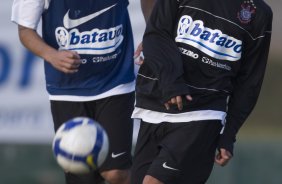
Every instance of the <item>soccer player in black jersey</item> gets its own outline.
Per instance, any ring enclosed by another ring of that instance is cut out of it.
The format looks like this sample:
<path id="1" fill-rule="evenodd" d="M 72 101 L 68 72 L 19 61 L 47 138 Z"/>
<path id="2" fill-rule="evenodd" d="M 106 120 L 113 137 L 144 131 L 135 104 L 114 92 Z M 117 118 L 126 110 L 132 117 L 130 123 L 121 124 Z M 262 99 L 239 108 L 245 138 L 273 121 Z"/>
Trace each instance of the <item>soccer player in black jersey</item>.
<path id="1" fill-rule="evenodd" d="M 222 166 L 226 165 L 233 155 L 233 147 L 238 131 L 254 107 L 258 98 L 263 79 L 267 61 L 271 36 L 272 14 L 271 8 L 262 0 L 158 0 L 149 19 L 143 39 L 143 51 L 145 59 L 139 70 L 136 85 L 136 105 L 132 117 L 142 119 L 133 161 L 131 184 L 201 184 L 206 182 L 212 170 L 214 162 Z"/>

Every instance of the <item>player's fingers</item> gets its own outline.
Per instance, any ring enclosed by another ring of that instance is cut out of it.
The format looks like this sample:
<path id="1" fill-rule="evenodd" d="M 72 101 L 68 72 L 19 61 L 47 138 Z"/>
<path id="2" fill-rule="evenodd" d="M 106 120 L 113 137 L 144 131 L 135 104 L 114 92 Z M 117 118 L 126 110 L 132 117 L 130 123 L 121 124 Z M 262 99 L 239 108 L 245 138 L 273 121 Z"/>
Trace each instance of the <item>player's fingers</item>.
<path id="1" fill-rule="evenodd" d="M 82 60 L 80 59 L 74 59 L 73 62 L 73 64 L 80 65 L 82 62 Z"/>
<path id="2" fill-rule="evenodd" d="M 68 70 L 73 68 L 74 66 L 72 62 L 73 61 L 66 60 L 62 60 L 59 64 L 60 68 L 64 69 L 63 70 L 67 69 Z"/>
<path id="3" fill-rule="evenodd" d="M 186 95 L 186 99 L 189 101 L 192 101 L 194 99 L 190 96 L 192 95 Z"/>
<path id="4" fill-rule="evenodd" d="M 173 98 L 172 97 L 170 101 L 172 104 L 176 104 L 177 102 L 175 97 L 174 97 Z"/>
<path id="5" fill-rule="evenodd" d="M 223 166 L 225 161 L 222 157 L 220 153 L 218 152 L 215 157 L 215 161 L 218 165 Z"/>
<path id="6" fill-rule="evenodd" d="M 80 58 L 79 54 L 75 51 L 67 51 L 69 50 L 65 51 L 64 52 L 68 58 L 73 59 L 80 59 Z"/>
<path id="7" fill-rule="evenodd" d="M 138 46 L 134 54 L 134 59 L 137 59 L 140 55 L 143 50 L 143 48 L 142 41 Z"/>
<path id="8" fill-rule="evenodd" d="M 220 165 L 219 159 L 220 160 L 216 154 L 214 161 L 216 164 Z"/>
<path id="9" fill-rule="evenodd" d="M 232 158 L 232 154 L 228 151 L 225 149 L 221 148 L 220 151 L 223 158 L 228 160 Z"/>
<path id="10" fill-rule="evenodd" d="M 221 160 L 217 160 L 216 163 L 221 166 L 225 166 L 228 162 L 228 160 L 224 159 L 219 159 Z"/>
<path id="11" fill-rule="evenodd" d="M 176 99 L 177 106 L 179 110 L 182 110 L 183 108 L 182 97 L 181 96 L 177 96 Z"/>
<path id="12" fill-rule="evenodd" d="M 221 166 L 225 166 L 229 161 L 232 157 L 232 154 L 228 151 L 224 149 L 220 149 L 215 158 L 215 162 L 219 165 Z"/>
<path id="13" fill-rule="evenodd" d="M 70 69 L 78 69 L 80 65 L 81 64 L 72 64 L 67 68 Z"/>
<path id="14" fill-rule="evenodd" d="M 138 48 L 136 48 L 140 51 L 143 51 L 143 42 L 141 42 L 138 46 Z"/>
<path id="15" fill-rule="evenodd" d="M 74 50 L 73 55 L 73 59 L 75 59 L 79 60 L 80 59 L 80 55 L 76 52 Z"/>
<path id="16" fill-rule="evenodd" d="M 62 61 L 66 63 L 68 63 L 72 65 L 78 66 L 82 63 L 80 59 L 76 58 L 64 58 Z"/>
<path id="17" fill-rule="evenodd" d="M 135 64 L 140 65 L 142 65 L 144 63 L 144 59 L 141 55 L 137 61 L 135 61 Z"/>
<path id="18" fill-rule="evenodd" d="M 80 57 L 78 53 L 74 51 L 60 51 L 60 54 L 61 52 L 59 59 L 60 57 L 60 64 L 64 67 L 69 69 L 74 68 L 78 68 L 81 63 Z"/>
<path id="19" fill-rule="evenodd" d="M 167 111 L 168 109 L 169 111 L 170 107 L 169 103 L 165 103 L 164 105 Z"/>
<path id="20" fill-rule="evenodd" d="M 66 68 L 69 69 L 78 68 L 80 66 L 81 62 L 79 59 L 65 58 L 64 58 L 60 60 L 60 64 L 61 66 Z"/>
<path id="21" fill-rule="evenodd" d="M 66 62 L 67 61 L 61 61 L 56 68 L 61 71 L 68 74 L 70 73 L 74 73 L 78 72 L 79 64 Z"/>
<path id="22" fill-rule="evenodd" d="M 70 69 L 66 68 L 62 68 L 59 70 L 67 74 L 72 74 L 78 72 L 78 69 Z"/>

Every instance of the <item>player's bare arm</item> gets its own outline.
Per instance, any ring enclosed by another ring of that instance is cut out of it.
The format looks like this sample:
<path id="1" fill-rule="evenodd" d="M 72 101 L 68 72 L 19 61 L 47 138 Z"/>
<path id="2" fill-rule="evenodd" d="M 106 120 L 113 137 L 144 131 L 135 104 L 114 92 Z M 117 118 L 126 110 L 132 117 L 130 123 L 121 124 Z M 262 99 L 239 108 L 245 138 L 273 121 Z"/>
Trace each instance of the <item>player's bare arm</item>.
<path id="1" fill-rule="evenodd" d="M 156 1 L 157 0 L 141 0 L 141 7 L 145 21 L 146 22 L 147 22 L 149 18 L 153 8 Z M 134 54 L 135 64 L 140 65 L 144 62 L 144 59 L 142 55 L 141 57 L 142 50 L 143 52 L 143 48 L 142 41 L 138 46 Z"/>
<path id="2" fill-rule="evenodd" d="M 49 62 L 56 69 L 65 73 L 74 73 L 78 71 L 78 68 L 81 62 L 80 61 L 80 57 L 76 52 L 72 51 L 59 51 L 51 47 L 43 41 L 43 40 L 38 34 L 35 30 L 19 25 L 18 27 L 19 35 L 21 41 L 24 46 L 38 56 Z"/>
<path id="3" fill-rule="evenodd" d="M 149 18 L 153 8 L 156 1 L 157 0 L 141 0 L 141 6 L 144 17 L 146 22 L 147 22 Z"/>
<path id="4" fill-rule="evenodd" d="M 134 56 L 135 64 L 140 65 L 142 65 L 144 61 L 144 57 L 142 55 L 143 50 L 143 46 L 142 41 L 138 46 L 135 52 L 134 51 Z"/>

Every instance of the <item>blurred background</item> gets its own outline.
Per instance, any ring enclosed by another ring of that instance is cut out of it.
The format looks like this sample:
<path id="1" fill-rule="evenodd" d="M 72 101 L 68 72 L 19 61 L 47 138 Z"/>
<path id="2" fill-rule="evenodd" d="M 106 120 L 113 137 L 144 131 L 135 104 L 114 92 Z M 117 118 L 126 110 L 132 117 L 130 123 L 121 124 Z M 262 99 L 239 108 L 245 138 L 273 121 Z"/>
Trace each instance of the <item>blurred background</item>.
<path id="1" fill-rule="evenodd" d="M 41 59 L 36 57 L 23 48 L 19 41 L 17 33 L 17 26 L 10 21 L 12 0 L 0 0 L 0 96 L 0 184 L 64 184 L 63 172 L 56 163 L 52 153 L 51 146 L 53 135 L 53 125 L 50 110 L 47 92 L 45 90 L 43 63 Z M 207 184 L 282 184 L 282 123 L 281 118 L 282 96 L 282 64 L 281 60 L 282 56 L 282 23 L 281 19 L 282 15 L 282 0 L 265 0 L 272 8 L 274 15 L 272 41 L 268 65 L 262 90 L 259 100 L 256 107 L 253 112 L 239 132 L 235 149 L 235 156 L 227 167 L 220 167 L 216 166 Z M 130 0 L 129 12 L 131 16 L 135 39 L 135 47 L 141 40 L 145 25 L 138 0 Z M 138 129 L 138 123 L 135 127 L 135 136 Z"/>

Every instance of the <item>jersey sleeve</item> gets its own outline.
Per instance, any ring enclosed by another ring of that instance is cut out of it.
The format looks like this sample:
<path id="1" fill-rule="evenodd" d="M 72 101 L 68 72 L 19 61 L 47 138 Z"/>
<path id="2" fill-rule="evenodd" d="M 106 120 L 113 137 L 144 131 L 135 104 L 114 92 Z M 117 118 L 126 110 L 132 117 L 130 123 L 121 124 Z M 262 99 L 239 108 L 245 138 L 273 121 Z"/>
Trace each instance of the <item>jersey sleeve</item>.
<path id="1" fill-rule="evenodd" d="M 268 17 L 262 26 L 261 23 L 257 25 L 256 30 L 262 30 L 264 35 L 249 40 L 250 44 L 247 44 L 246 49 L 242 52 L 244 52 L 244 58 L 242 62 L 240 70 L 234 82 L 234 90 L 230 98 L 226 120 L 225 128 L 221 136 L 219 144 L 219 148 L 224 148 L 228 150 L 233 153 L 233 145 L 236 139 L 236 135 L 240 128 L 243 124 L 253 109 L 257 101 L 259 95 L 263 80 L 267 62 L 270 44 L 271 37 L 272 17 L 272 11 L 270 10 Z"/>
<path id="2" fill-rule="evenodd" d="M 15 23 L 35 30 L 37 27 L 39 23 L 41 16 L 44 10 L 45 7 L 46 9 L 46 0 L 14 0 L 12 7 L 11 21 Z"/>
<path id="3" fill-rule="evenodd" d="M 182 76 L 184 72 L 183 69 L 182 58 L 179 50 L 174 40 L 173 34 L 177 20 L 177 15 L 179 4 L 179 0 L 158 0 L 155 5 L 149 20 L 146 27 L 145 33 L 143 39 L 143 51 L 145 59 L 144 63 L 139 70 L 142 74 L 144 67 L 148 67 L 156 80 L 158 80 L 158 89 L 161 94 L 161 101 L 166 102 L 172 97 L 180 95 L 188 94 L 188 90 L 184 83 Z M 139 85 L 137 90 L 140 89 L 141 85 Z"/>

